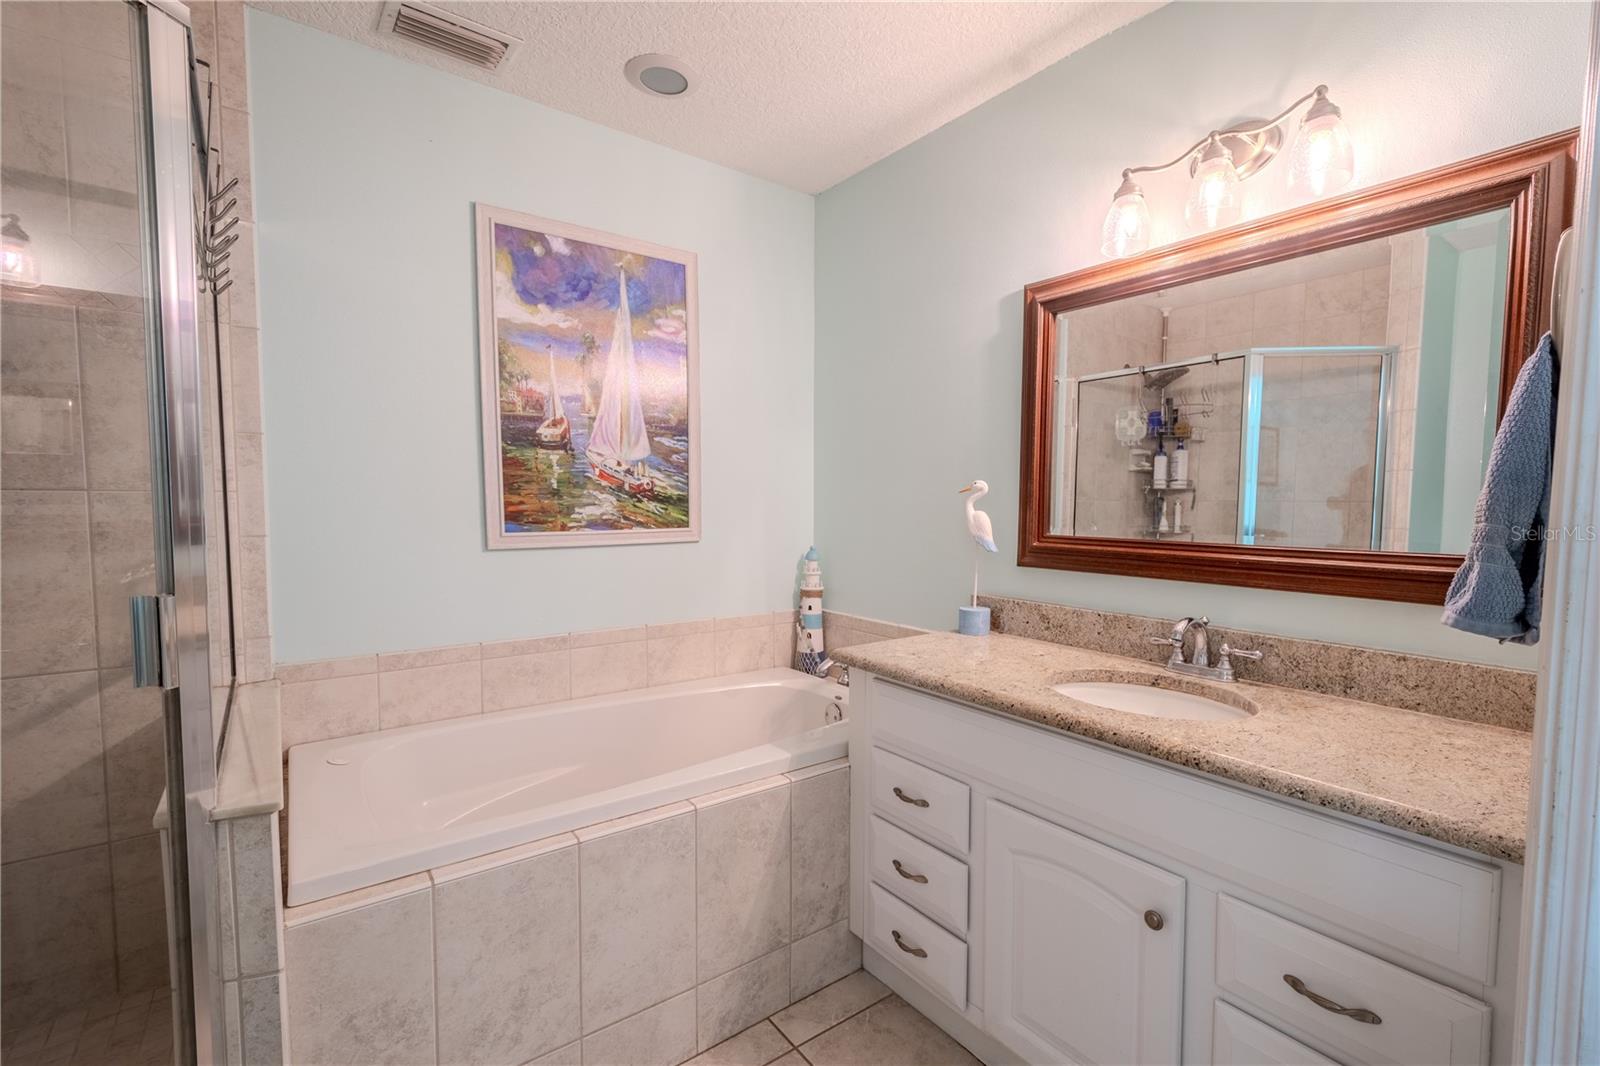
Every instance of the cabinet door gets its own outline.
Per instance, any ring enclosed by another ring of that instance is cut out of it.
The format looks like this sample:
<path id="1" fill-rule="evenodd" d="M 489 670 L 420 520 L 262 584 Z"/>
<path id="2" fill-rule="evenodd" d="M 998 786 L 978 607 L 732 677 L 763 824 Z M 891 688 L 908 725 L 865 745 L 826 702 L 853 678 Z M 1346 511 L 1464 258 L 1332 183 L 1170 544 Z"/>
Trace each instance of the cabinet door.
<path id="1" fill-rule="evenodd" d="M 991 1033 L 1031 1063 L 1076 1063 L 1085 1066 L 1145 1066 L 1178 1061 L 1181 1025 L 1185 882 L 1182 878 L 992 799 L 988 802 L 985 850 L 986 1020 Z"/>

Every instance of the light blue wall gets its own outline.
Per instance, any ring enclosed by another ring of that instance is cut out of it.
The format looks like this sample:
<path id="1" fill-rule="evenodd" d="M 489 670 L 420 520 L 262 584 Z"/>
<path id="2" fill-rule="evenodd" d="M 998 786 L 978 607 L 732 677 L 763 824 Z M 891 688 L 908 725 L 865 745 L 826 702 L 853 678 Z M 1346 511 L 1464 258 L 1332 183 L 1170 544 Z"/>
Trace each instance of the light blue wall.
<path id="1" fill-rule="evenodd" d="M 768 610 L 790 604 L 796 561 L 813 532 L 813 198 L 419 65 L 411 64 L 251 9 L 248 14 L 275 658 L 285 661 Z M 472 209 L 478 200 L 699 253 L 704 538 L 696 544 L 488 552 L 484 549 Z"/>
<path id="2" fill-rule="evenodd" d="M 1355 135 L 1360 184 L 1372 184 L 1577 125 L 1583 92 L 1587 11 L 1585 5 L 1172 4 L 1103 39 L 821 195 L 817 207 L 817 534 L 833 609 L 947 628 L 970 580 L 972 555 L 955 490 L 972 478 L 985 478 L 1000 554 L 984 559 L 983 586 L 991 592 L 1169 617 L 1203 612 L 1228 625 L 1533 668 L 1536 654 L 1446 630 L 1431 607 L 1016 567 L 1022 288 L 1028 282 L 1097 263 L 1098 228 L 1122 167 L 1169 158 L 1203 130 L 1242 116 L 1268 114 L 1319 82 L 1328 82 Z M 1250 214 L 1288 207 L 1281 163 L 1244 185 Z M 1176 179 L 1146 183 L 1158 221 L 1181 215 L 1182 182 Z"/>

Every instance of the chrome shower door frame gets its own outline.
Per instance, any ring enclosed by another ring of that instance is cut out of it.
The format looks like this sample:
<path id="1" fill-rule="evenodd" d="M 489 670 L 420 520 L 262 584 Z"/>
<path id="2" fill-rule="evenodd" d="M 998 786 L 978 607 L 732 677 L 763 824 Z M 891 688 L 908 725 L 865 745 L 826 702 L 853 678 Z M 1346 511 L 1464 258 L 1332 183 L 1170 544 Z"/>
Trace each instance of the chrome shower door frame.
<path id="1" fill-rule="evenodd" d="M 1390 397 L 1393 381 L 1393 362 L 1397 352 L 1396 347 L 1383 345 L 1254 347 L 1240 352 L 1246 360 L 1241 427 L 1237 529 L 1239 545 L 1256 544 L 1257 481 L 1259 474 L 1263 379 L 1266 359 L 1286 357 L 1376 357 L 1380 358 L 1378 394 L 1376 409 L 1375 451 L 1369 543 L 1371 550 L 1381 550 L 1385 497 L 1385 470 L 1388 426 L 1391 416 Z"/>
<path id="2" fill-rule="evenodd" d="M 209 816 L 216 802 L 216 745 L 212 721 L 206 560 L 204 384 L 200 345 L 195 180 L 196 165 L 188 8 L 168 0 L 131 0 L 143 22 L 143 79 L 137 89 L 143 120 L 142 196 L 145 220 L 153 507 L 158 595 L 164 600 L 163 680 L 166 724 L 171 888 L 176 929 L 169 929 L 175 963 L 176 1058 L 180 1062 L 219 1062 L 225 1057 L 217 933 L 219 913 L 216 842 Z"/>

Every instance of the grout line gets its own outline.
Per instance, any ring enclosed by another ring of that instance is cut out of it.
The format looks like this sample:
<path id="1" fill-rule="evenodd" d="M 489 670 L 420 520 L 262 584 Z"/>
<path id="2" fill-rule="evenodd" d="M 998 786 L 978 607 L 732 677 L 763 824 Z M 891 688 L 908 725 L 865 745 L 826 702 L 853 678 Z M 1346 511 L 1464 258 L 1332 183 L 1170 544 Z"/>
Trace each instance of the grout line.
<path id="1" fill-rule="evenodd" d="M 438 930 L 437 926 L 438 886 L 434 885 L 430 875 L 429 886 L 430 959 L 433 994 L 430 998 L 430 1004 L 432 1008 L 435 1052 L 434 1059 L 435 1063 L 443 1061 L 440 1052 L 439 998 L 440 992 L 438 954 Z"/>
<path id="2" fill-rule="evenodd" d="M 582 1061 L 584 1054 L 584 842 L 574 835 L 572 840 L 578 840 L 578 844 L 573 845 L 574 880 L 578 883 L 578 950 L 578 1060 Z M 693 1043 L 699 1046 L 699 1040 Z"/>
<path id="3" fill-rule="evenodd" d="M 823 1035 L 842 1025 L 875 1006 L 883 1002 L 895 994 L 892 989 L 890 989 L 885 986 L 886 990 L 883 996 L 859 1008 L 850 1014 L 814 1034 L 806 1039 L 805 1043 L 809 1043 L 819 1038 Z M 831 982 L 804 998 L 808 999 L 820 993 L 830 987 L 850 977 L 859 972 L 866 972 L 863 967 L 857 970 L 840 978 L 834 982 Z M 803 1058 L 805 1057 L 800 1045 L 790 1041 L 796 1050 L 801 1052 Z M 773 1027 L 778 1028 L 775 1021 Z M 810 1062 L 808 1057 L 806 1062 Z M 788 1039 L 785 1033 L 785 1039 Z M 782 1031 L 780 1027 L 780 1035 Z"/>

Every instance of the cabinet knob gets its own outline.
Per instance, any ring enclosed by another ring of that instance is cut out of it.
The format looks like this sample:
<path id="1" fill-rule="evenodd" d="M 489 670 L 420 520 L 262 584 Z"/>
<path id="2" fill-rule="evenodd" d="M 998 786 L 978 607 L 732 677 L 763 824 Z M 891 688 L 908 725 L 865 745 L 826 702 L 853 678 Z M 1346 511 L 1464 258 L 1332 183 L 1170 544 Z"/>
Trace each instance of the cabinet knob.
<path id="1" fill-rule="evenodd" d="M 1164 918 L 1158 911 L 1152 910 L 1146 910 L 1143 917 L 1146 925 L 1152 930 L 1159 931 L 1164 928 Z"/>

